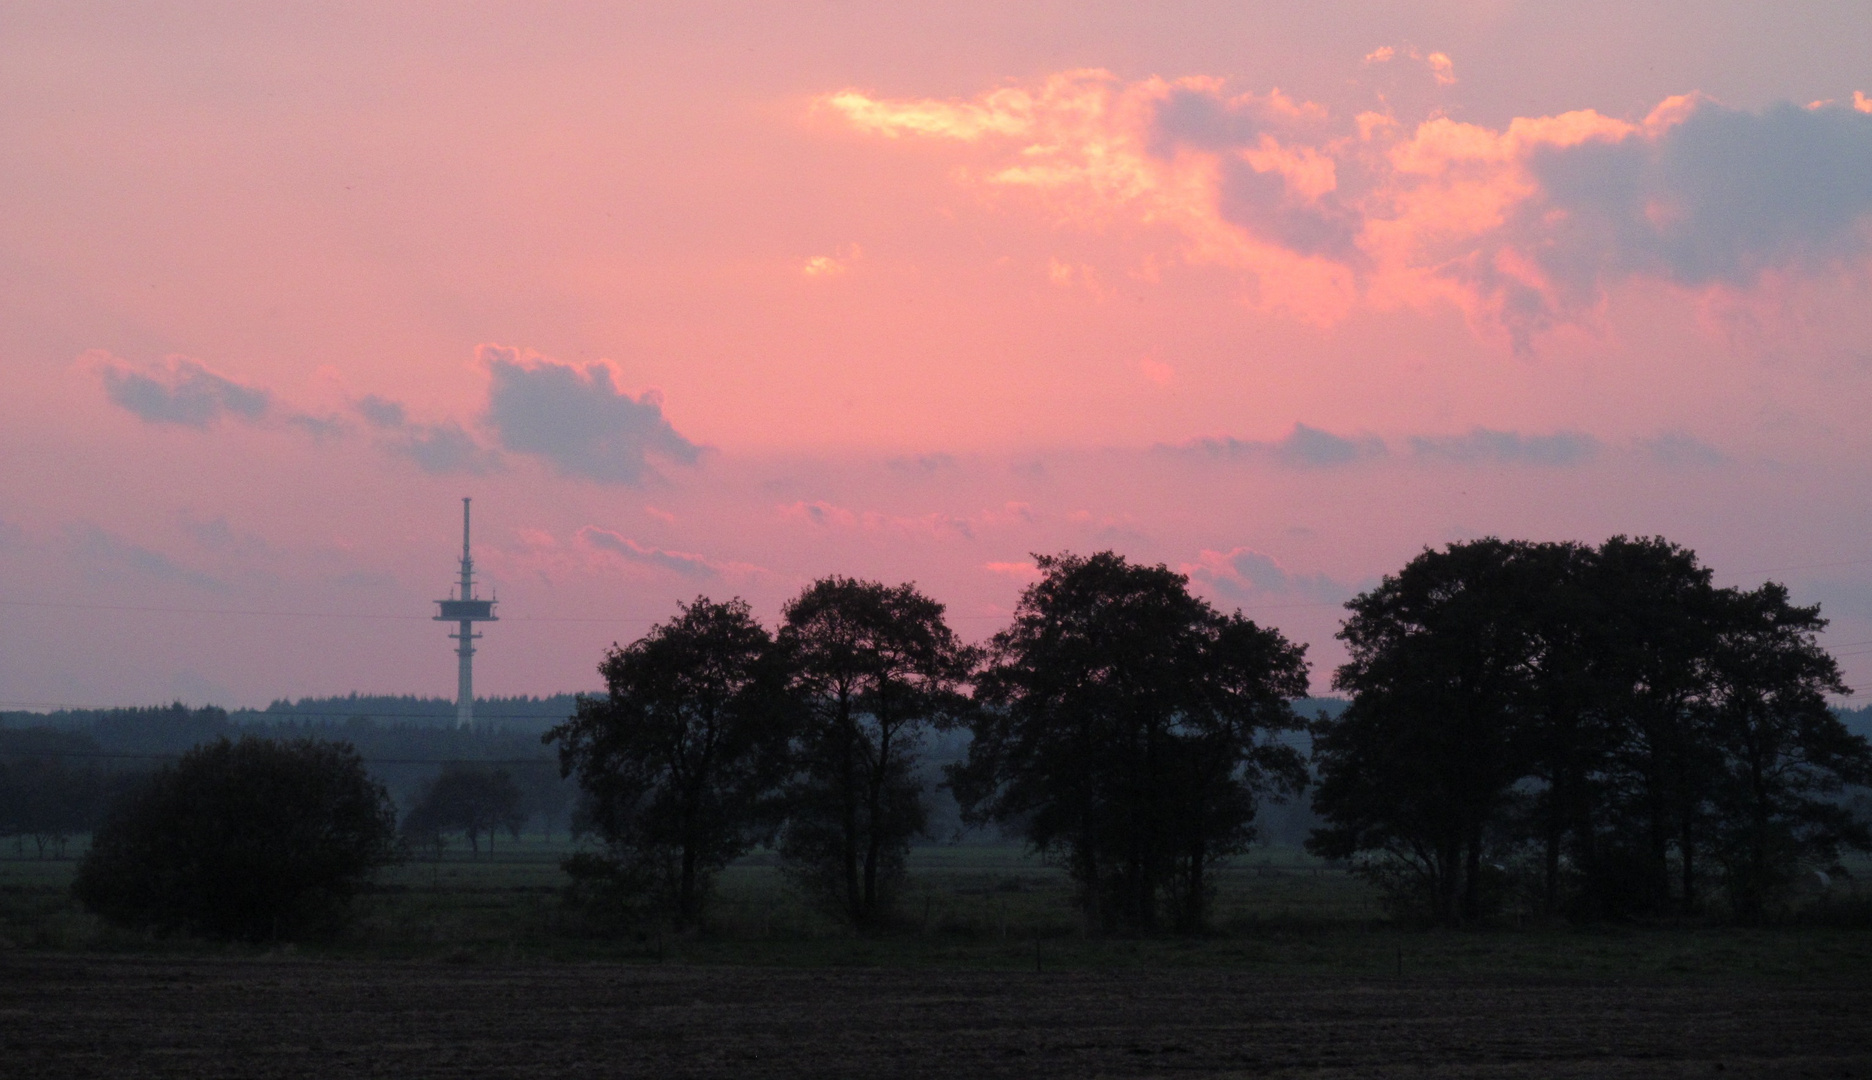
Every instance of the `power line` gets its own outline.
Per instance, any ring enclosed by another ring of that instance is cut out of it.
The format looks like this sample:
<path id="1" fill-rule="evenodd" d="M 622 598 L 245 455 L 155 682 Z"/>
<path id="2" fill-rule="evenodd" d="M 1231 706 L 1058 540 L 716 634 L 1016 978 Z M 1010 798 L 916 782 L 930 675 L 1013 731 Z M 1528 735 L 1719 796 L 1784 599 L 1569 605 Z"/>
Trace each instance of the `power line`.
<path id="1" fill-rule="evenodd" d="M 121 751 L 91 751 L 51 748 L 41 749 L 4 750 L 5 756 L 18 759 L 30 759 L 52 757 L 71 758 L 170 761 L 178 760 L 185 755 L 181 752 L 161 753 Z M 367 765 L 558 765 L 557 756 L 526 758 L 360 758 Z"/>
<path id="2" fill-rule="evenodd" d="M 424 720 L 453 721 L 453 703 L 433 713 L 394 713 L 362 707 L 346 709 L 300 710 L 276 712 L 260 709 L 220 709 L 231 720 L 248 723 L 254 720 L 281 721 L 313 717 L 365 718 L 375 721 Z M 173 707 L 168 705 L 138 706 L 99 706 L 52 702 L 0 701 L 0 705 L 21 709 L 52 709 L 69 712 L 119 713 L 133 712 L 168 713 Z M 477 714 L 485 719 L 526 720 L 548 720 L 560 718 L 555 710 L 527 713 Z M 186 709 L 190 714 L 220 707 L 204 705 L 203 709 Z"/>
<path id="3" fill-rule="evenodd" d="M 8 600 L 0 598 L 0 606 L 168 614 L 351 619 L 382 621 L 435 621 L 431 616 L 375 613 L 193 608 L 170 607 L 147 605 L 122 605 L 69 602 Z M 641 621 L 655 617 L 642 615 L 596 616 L 522 616 L 505 615 L 500 621 L 554 623 L 612 623 Z"/>

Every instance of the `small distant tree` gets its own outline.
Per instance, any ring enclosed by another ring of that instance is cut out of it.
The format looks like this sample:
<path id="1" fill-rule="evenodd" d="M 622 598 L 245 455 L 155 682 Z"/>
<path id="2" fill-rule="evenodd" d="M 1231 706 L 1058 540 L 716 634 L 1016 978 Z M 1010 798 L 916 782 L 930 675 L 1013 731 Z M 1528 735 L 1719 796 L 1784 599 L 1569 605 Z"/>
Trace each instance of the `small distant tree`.
<path id="1" fill-rule="evenodd" d="M 682 926 L 693 926 L 701 917 L 714 874 L 773 833 L 776 791 L 786 774 L 790 715 L 768 632 L 739 598 L 721 604 L 702 596 L 628 647 L 613 647 L 599 668 L 609 691 L 604 697 L 579 697 L 576 715 L 542 736 L 559 745 L 563 772 L 577 777 L 584 794 L 579 816 L 605 843 L 605 855 L 576 857 L 566 867 L 577 879 L 603 878 L 610 886 L 596 892 L 622 899 L 649 899 Z"/>
<path id="2" fill-rule="evenodd" d="M 347 744 L 307 740 L 282 742 L 247 737 L 200 746 L 115 800 L 79 868 L 72 891 L 85 908 L 118 925 L 251 941 L 287 938 L 332 927 L 342 918 L 350 898 L 375 870 L 396 860 L 394 807 L 384 789 L 370 778 L 355 750 Z"/>
<path id="3" fill-rule="evenodd" d="M 443 834 L 458 832 L 467 837 L 475 854 L 479 855 L 481 837 L 486 836 L 491 854 L 496 833 L 504 828 L 517 838 L 524 821 L 521 792 L 507 771 L 463 764 L 451 764 L 429 785 L 405 820 L 404 832 L 412 841 L 440 849 Z"/>
<path id="4" fill-rule="evenodd" d="M 543 836 L 550 841 L 556 830 L 567 825 L 571 813 L 576 784 L 563 777 L 556 762 L 549 760 L 520 766 L 514 770 L 514 779 L 521 793 L 520 813 L 529 821 L 538 818 Z"/>
<path id="5" fill-rule="evenodd" d="M 92 830 L 101 815 L 108 785 L 107 776 L 91 757 L 99 752 L 97 743 L 86 735 L 47 728 L 0 730 L 0 837 L 13 837 L 21 854 L 26 839 L 31 838 L 38 856 L 62 855 L 71 836 Z"/>
<path id="6" fill-rule="evenodd" d="M 969 703 L 961 691 L 977 663 L 977 651 L 962 644 L 944 621 L 944 606 L 907 584 L 892 586 L 834 576 L 815 581 L 785 607 L 779 642 L 806 719 L 796 745 L 796 772 L 787 792 L 787 820 L 779 843 L 783 869 L 791 879 L 860 928 L 876 925 L 885 916 L 902 876 L 910 841 L 925 829 L 926 811 L 918 765 L 922 733 L 930 727 L 947 727 L 965 714 Z"/>

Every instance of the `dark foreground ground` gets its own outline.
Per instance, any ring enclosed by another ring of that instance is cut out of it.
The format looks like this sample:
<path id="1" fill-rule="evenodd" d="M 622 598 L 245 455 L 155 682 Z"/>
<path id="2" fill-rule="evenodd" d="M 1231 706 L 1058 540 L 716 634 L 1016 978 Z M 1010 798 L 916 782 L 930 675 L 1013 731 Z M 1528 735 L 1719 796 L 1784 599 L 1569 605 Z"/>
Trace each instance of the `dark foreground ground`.
<path id="1" fill-rule="evenodd" d="M 1500 1076 L 1619 1077 L 1872 1077 L 1872 992 L 1865 984 L 1581 982 L 1502 978 L 1304 976 L 1198 970 L 1042 973 L 855 969 L 811 970 L 635 965 L 480 966 L 437 963 L 129 959 L 0 953 L 0 1074 L 8 1077 L 561 1076 L 748 1077 Z"/>

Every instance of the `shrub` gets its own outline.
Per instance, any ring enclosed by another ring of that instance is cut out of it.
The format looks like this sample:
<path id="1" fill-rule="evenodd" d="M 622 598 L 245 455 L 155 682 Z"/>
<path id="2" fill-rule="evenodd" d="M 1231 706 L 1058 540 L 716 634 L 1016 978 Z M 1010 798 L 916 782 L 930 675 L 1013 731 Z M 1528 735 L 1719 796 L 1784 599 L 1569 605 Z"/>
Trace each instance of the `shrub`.
<path id="1" fill-rule="evenodd" d="M 331 929 L 340 922 L 351 897 L 376 869 L 395 860 L 395 809 L 384 789 L 370 778 L 350 744 L 306 740 L 282 742 L 247 737 L 201 745 L 114 801 L 74 881 L 74 894 L 85 907 L 110 922 L 127 927 L 251 941 L 276 940 Z"/>

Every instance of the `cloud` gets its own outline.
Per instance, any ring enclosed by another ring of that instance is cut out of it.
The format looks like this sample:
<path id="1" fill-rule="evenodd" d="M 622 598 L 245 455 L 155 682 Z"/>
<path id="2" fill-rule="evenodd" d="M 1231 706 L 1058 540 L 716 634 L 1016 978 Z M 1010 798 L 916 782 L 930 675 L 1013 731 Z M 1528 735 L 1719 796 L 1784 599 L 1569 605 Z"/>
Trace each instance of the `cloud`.
<path id="1" fill-rule="evenodd" d="M 92 572 L 108 578 L 128 576 L 165 584 L 179 584 L 216 592 L 226 591 L 228 586 L 220 580 L 182 565 L 161 552 L 133 543 L 90 523 L 81 523 L 67 527 L 65 534 L 71 554 Z"/>
<path id="2" fill-rule="evenodd" d="M 1865 221 L 1872 208 L 1872 117 L 1843 106 L 1804 108 L 1783 104 L 1755 114 L 1696 98 L 1622 138 L 1534 148 L 1526 164 L 1540 191 L 1517 210 L 1514 228 L 1556 286 L 1587 300 L 1610 279 L 1642 274 L 1691 285 L 1746 285 L 1764 270 L 1789 266 L 1814 270 L 1839 261 L 1864 257 L 1872 243 Z"/>
<path id="3" fill-rule="evenodd" d="M 977 525 L 1000 524 L 1012 520 L 1032 521 L 1031 509 L 1024 504 L 1008 503 L 1005 513 L 988 511 L 970 518 L 937 512 L 914 516 L 893 515 L 875 511 L 855 511 L 819 500 L 811 502 L 801 501 L 779 507 L 779 512 L 784 517 L 805 521 L 819 528 L 870 531 L 892 531 L 910 535 L 925 535 L 941 539 L 951 538 L 974 539 Z"/>
<path id="4" fill-rule="evenodd" d="M 1037 581 L 1041 576 L 1037 564 L 1032 561 L 992 561 L 983 564 L 983 568 L 994 574 L 1013 578 L 1022 582 Z"/>
<path id="5" fill-rule="evenodd" d="M 320 441 L 339 438 L 347 434 L 349 427 L 342 417 L 334 416 L 317 416 L 301 413 L 292 413 L 285 418 L 287 424 L 309 435 L 315 440 Z"/>
<path id="6" fill-rule="evenodd" d="M 1449 56 L 1440 52 L 1425 53 L 1414 47 L 1397 48 L 1390 46 L 1383 46 L 1366 55 L 1363 62 L 1367 65 L 1387 63 L 1400 56 L 1421 63 L 1429 72 L 1435 83 L 1442 88 L 1453 85 L 1458 81 L 1454 73 L 1453 63 Z"/>
<path id="7" fill-rule="evenodd" d="M 825 527 L 856 527 L 859 523 L 859 515 L 850 510 L 821 500 L 811 502 L 799 501 L 779 508 L 782 516 L 804 520 L 816 526 Z"/>
<path id="8" fill-rule="evenodd" d="M 1271 557 L 1247 547 L 1237 547 L 1225 552 L 1203 549 L 1195 562 L 1183 565 L 1179 569 L 1194 580 L 1210 586 L 1219 594 L 1237 600 L 1253 600 L 1271 597 L 1297 597 L 1324 604 L 1336 604 L 1350 597 L 1356 591 L 1321 574 L 1303 575 L 1292 573 Z"/>
<path id="9" fill-rule="evenodd" d="M 213 371 L 200 361 L 185 356 L 169 356 L 160 364 L 138 366 L 99 350 L 85 356 L 102 382 L 108 399 L 148 423 L 207 429 L 227 417 L 250 423 L 262 421 L 271 406 L 271 394 L 264 389 L 242 383 Z"/>
<path id="10" fill-rule="evenodd" d="M 597 526 L 587 525 L 578 530 L 577 539 L 586 546 L 618 556 L 629 562 L 671 572 L 683 577 L 695 579 L 711 579 L 727 574 L 743 575 L 765 573 L 762 568 L 750 564 L 716 561 L 703 555 L 645 546 L 626 536 Z"/>
<path id="11" fill-rule="evenodd" d="M 380 445 L 390 453 L 411 460 L 426 472 L 437 475 L 482 475 L 500 468 L 499 454 L 483 445 L 459 423 L 451 421 L 430 424 L 411 421 L 403 404 L 375 395 L 366 395 L 352 403 L 358 413 L 371 427 L 385 434 Z"/>
<path id="12" fill-rule="evenodd" d="M 1731 463 L 1731 457 L 1713 446 L 1682 432 L 1666 432 L 1653 438 L 1638 440 L 1638 446 L 1658 463 L 1670 467 L 1720 467 Z"/>
<path id="13" fill-rule="evenodd" d="M 476 353 L 492 377 L 485 421 L 505 450 L 542 457 L 562 474 L 604 483 L 639 486 L 660 476 L 648 460 L 653 457 L 676 464 L 695 464 L 703 449 L 678 433 L 663 416 L 660 396 L 649 390 L 635 397 L 618 389 L 611 366 L 602 362 L 581 366 L 560 363 L 508 347 L 483 344 Z"/>
<path id="14" fill-rule="evenodd" d="M 810 278 L 832 278 L 845 274 L 862 257 L 862 250 L 856 243 L 840 248 L 836 254 L 811 256 L 801 264 L 801 273 Z"/>
<path id="15" fill-rule="evenodd" d="M 1578 432 L 1564 431 L 1546 435 L 1525 435 L 1515 432 L 1476 427 L 1466 434 L 1453 436 L 1412 436 L 1409 441 L 1412 452 L 1419 459 L 1440 459 L 1464 463 L 1520 464 L 1543 466 L 1571 466 L 1589 461 L 1598 454 L 1601 445 L 1592 436 Z"/>
<path id="16" fill-rule="evenodd" d="M 1542 328 L 1588 316 L 1609 286 L 1637 276 L 1692 288 L 1747 285 L 1769 270 L 1863 272 L 1872 243 L 1872 101 L 1743 111 L 1694 95 L 1669 98 L 1643 120 L 1629 121 L 1586 110 L 1517 119 L 1498 129 L 1434 114 L 1418 123 L 1398 117 L 1382 99 L 1366 111 L 1344 116 L 1282 94 L 1232 93 L 1216 78 L 1122 80 L 1108 72 L 1078 69 L 963 100 L 887 99 L 847 90 L 820 100 L 857 130 L 891 138 L 937 139 L 977 145 L 957 177 L 984 190 L 1022 194 L 1063 225 L 1100 228 L 1116 220 L 1166 227 L 1179 238 L 1184 262 L 1227 267 L 1251 278 L 1253 303 L 1329 323 L 1356 309 L 1455 304 L 1479 327 L 1493 327 L 1524 351 Z M 1413 56 L 1443 85 L 1455 80 L 1446 55 L 1381 48 L 1367 63 Z"/>
<path id="17" fill-rule="evenodd" d="M 1232 437 L 1201 437 L 1176 446 L 1160 446 L 1159 450 L 1219 459 L 1262 459 L 1293 468 L 1330 468 L 1387 456 L 1388 452 L 1383 440 L 1375 436 L 1345 436 L 1297 423 L 1287 436 L 1275 441 L 1240 440 Z"/>
<path id="18" fill-rule="evenodd" d="M 924 454 L 892 457 L 886 460 L 886 466 L 893 471 L 919 477 L 928 476 L 940 472 L 954 469 L 957 464 L 956 458 L 948 453 L 935 452 Z"/>
<path id="19" fill-rule="evenodd" d="M 263 538 L 253 534 L 236 532 L 226 517 L 200 518 L 186 510 L 178 513 L 178 525 L 198 546 L 222 556 L 251 556 L 268 554 L 269 546 Z"/>

